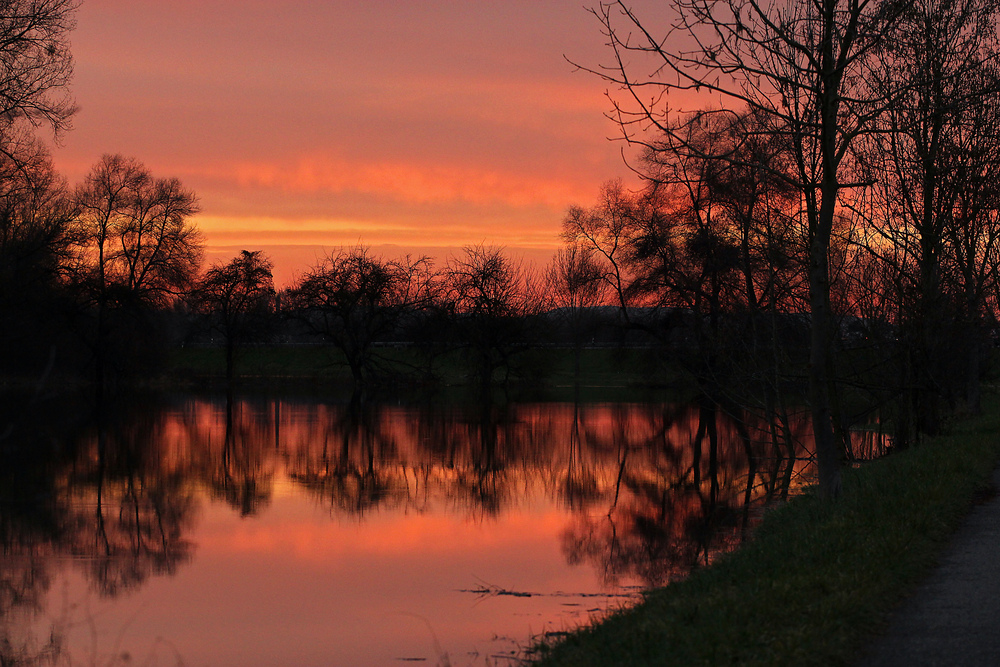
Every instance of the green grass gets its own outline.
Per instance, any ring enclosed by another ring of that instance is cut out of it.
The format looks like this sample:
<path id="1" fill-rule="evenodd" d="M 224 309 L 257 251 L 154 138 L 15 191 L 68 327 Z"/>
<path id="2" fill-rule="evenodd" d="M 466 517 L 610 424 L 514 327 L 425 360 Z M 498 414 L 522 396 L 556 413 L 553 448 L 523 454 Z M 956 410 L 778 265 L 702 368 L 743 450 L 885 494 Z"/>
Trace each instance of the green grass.
<path id="1" fill-rule="evenodd" d="M 580 376 L 576 377 L 572 349 L 549 349 L 529 350 L 517 356 L 513 376 L 515 383 L 552 387 L 568 387 L 577 383 L 584 388 L 617 388 L 641 386 L 650 382 L 649 351 L 609 348 L 582 350 Z M 307 346 L 250 347 L 241 352 L 236 368 L 237 375 L 244 379 L 262 378 L 272 380 L 349 383 L 352 377 L 341 353 L 331 347 Z M 387 368 L 398 377 L 422 378 L 432 374 L 443 385 L 462 385 L 470 381 L 470 371 L 461 352 L 454 351 L 432 357 L 415 348 L 382 348 L 379 353 Z M 175 350 L 169 364 L 168 376 L 181 380 L 218 380 L 225 378 L 225 358 L 222 348 L 202 347 L 189 347 Z M 664 375 L 655 376 L 661 383 Z"/>
<path id="2" fill-rule="evenodd" d="M 931 569 L 953 531 L 975 501 L 990 488 L 991 473 L 1000 457 L 1000 400 L 990 398 L 983 416 L 956 425 L 950 434 L 845 472 L 843 497 L 829 504 L 808 493 L 768 512 L 751 542 L 680 582 L 650 593 L 644 602 L 540 648 L 541 665 L 847 665 L 884 624 L 888 615 Z"/>

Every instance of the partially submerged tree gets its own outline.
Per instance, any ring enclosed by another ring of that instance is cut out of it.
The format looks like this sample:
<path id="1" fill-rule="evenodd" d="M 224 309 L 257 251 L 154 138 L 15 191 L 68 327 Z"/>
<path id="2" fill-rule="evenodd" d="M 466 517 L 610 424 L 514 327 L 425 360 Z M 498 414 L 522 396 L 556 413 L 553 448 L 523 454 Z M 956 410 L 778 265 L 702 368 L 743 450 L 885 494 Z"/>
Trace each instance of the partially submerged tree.
<path id="1" fill-rule="evenodd" d="M 269 322 L 274 313 L 274 290 L 271 261 L 260 251 L 243 251 L 227 263 L 218 263 L 210 267 L 191 293 L 191 302 L 195 310 L 206 317 L 210 328 L 216 331 L 223 337 L 225 348 L 227 385 L 232 386 L 237 356 L 246 344 L 264 338 Z"/>
<path id="2" fill-rule="evenodd" d="M 830 301 L 830 248 L 840 195 L 855 185 L 850 168 L 850 147 L 856 138 L 870 129 L 874 118 L 895 101 L 897 91 L 874 91 L 867 87 L 867 74 L 876 50 L 897 21 L 905 3 L 846 0 L 791 0 L 763 5 L 751 0 L 672 0 L 668 27 L 660 33 L 621 2 L 605 3 L 592 11 L 602 24 L 614 57 L 611 67 L 591 70 L 623 89 L 627 102 L 615 101 L 612 117 L 619 123 L 626 139 L 646 146 L 733 162 L 730 154 L 704 155 L 702 147 L 689 141 L 689 127 L 713 116 L 737 116 L 750 112 L 767 121 L 788 145 L 793 169 L 779 174 L 798 190 L 808 241 L 809 301 L 812 327 L 809 379 L 821 495 L 830 497 L 840 494 L 840 460 L 832 425 L 832 347 L 834 332 Z M 675 94 L 690 95 L 705 93 L 729 106 L 678 116 L 667 105 Z M 655 137 L 659 145 L 653 147 L 648 138 Z"/>

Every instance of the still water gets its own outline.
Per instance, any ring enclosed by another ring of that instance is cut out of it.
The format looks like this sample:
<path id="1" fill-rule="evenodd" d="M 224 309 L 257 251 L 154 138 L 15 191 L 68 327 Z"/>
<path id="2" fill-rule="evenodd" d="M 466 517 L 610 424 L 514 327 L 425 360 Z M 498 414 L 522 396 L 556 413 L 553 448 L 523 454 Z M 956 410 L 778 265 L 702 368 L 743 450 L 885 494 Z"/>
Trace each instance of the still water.
<path id="1" fill-rule="evenodd" d="M 487 407 L 434 403 L 355 406 L 311 398 L 236 398 L 177 395 L 106 408 L 101 416 L 70 406 L 23 409 L 0 426 L 4 471 L 0 485 L 0 656 L 9 664 L 124 665 L 511 665 L 533 637 L 571 628 L 638 598 L 642 589 L 663 584 L 739 543 L 761 509 L 809 480 L 809 428 L 803 414 L 774 429 L 746 413 L 738 419 L 712 407 L 661 403 L 514 403 Z"/>

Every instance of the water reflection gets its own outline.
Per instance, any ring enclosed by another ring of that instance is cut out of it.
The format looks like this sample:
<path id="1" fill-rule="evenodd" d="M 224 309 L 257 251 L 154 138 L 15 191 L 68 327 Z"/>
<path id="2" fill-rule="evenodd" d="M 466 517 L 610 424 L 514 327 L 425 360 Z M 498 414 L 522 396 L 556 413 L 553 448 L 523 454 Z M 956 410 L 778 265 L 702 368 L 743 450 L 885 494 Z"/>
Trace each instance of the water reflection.
<path id="1" fill-rule="evenodd" d="M 260 413 L 261 406 L 250 403 L 235 405 L 231 394 L 226 398 L 224 429 L 221 448 L 210 439 L 218 437 L 218 429 L 206 431 L 210 440 L 192 448 L 188 456 L 201 455 L 198 461 L 208 473 L 208 484 L 214 496 L 222 499 L 243 517 L 253 516 L 268 506 L 270 500 L 271 488 L 277 462 L 271 442 L 272 429 L 268 415 Z M 206 436 L 203 420 L 194 415 L 186 424 L 191 442 L 198 442 Z"/>
<path id="2" fill-rule="evenodd" d="M 77 455 L 65 471 L 58 492 L 64 506 L 60 538 L 56 543 L 57 551 L 71 555 L 88 568 L 88 578 L 102 596 L 114 596 L 142 585 L 151 575 L 173 574 L 177 567 L 190 559 L 193 545 L 184 535 L 191 525 L 195 500 L 185 466 L 171 465 L 163 450 L 168 442 L 165 422 L 143 412 L 143 416 L 121 420 L 99 419 L 95 433 L 78 443 Z"/>
<path id="3" fill-rule="evenodd" d="M 66 614 L 52 608 L 51 582 L 68 568 L 78 573 L 99 599 L 126 598 L 157 576 L 176 574 L 196 560 L 196 547 L 214 539 L 199 523 L 201 514 L 221 500 L 241 522 L 265 519 L 277 494 L 308 498 L 334 521 L 372 522 L 388 516 L 395 532 L 382 538 L 392 542 L 405 522 L 455 516 L 480 527 L 480 534 L 509 531 L 507 524 L 532 511 L 559 517 L 550 537 L 568 566 L 585 564 L 601 587 L 610 592 L 623 585 L 658 586 L 740 542 L 759 507 L 788 494 L 808 476 L 808 423 L 804 416 L 787 419 L 779 430 L 747 413 L 736 414 L 709 403 L 506 404 L 489 406 L 340 404 L 311 400 L 186 397 L 140 400 L 93 410 L 71 405 L 34 403 L 16 406 L 1 429 L 0 540 L 0 664 L 48 664 L 66 650 Z M 858 448 L 878 449 L 870 433 Z M 221 636 L 215 642 L 224 647 L 237 638 Z M 439 554 L 440 568 L 455 567 Z"/>

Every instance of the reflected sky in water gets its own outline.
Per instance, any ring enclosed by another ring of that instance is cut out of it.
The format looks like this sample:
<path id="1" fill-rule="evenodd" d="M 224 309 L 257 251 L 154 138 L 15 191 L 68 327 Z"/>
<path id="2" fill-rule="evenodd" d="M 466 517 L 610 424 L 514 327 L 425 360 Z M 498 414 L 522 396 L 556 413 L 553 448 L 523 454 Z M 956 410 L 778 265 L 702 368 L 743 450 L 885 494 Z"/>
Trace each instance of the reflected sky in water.
<path id="1" fill-rule="evenodd" d="M 800 414 L 773 426 L 748 413 L 736 418 L 714 406 L 655 403 L 515 403 L 484 407 L 432 404 L 351 406 L 312 399 L 239 399 L 228 403 L 224 397 L 175 396 L 104 407 L 100 414 L 80 406 L 33 403 L 6 416 L 0 501 L 0 538 L 3 543 L 0 642 L 5 659 L 34 664 L 71 664 L 304 665 L 505 664 L 533 635 L 572 628 L 607 609 L 635 600 L 640 589 L 663 584 L 740 542 L 761 508 L 809 481 L 807 420 Z"/>

